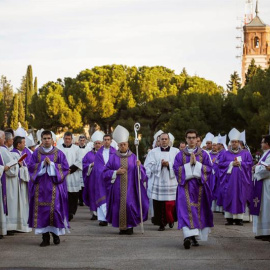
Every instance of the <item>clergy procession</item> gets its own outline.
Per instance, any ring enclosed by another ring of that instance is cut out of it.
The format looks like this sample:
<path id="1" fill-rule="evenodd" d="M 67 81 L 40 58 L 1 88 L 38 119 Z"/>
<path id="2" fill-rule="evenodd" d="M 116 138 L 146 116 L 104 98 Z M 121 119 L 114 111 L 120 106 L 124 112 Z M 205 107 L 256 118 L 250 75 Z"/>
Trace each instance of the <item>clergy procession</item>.
<path id="1" fill-rule="evenodd" d="M 133 154 L 130 145 L 131 134 L 125 127 L 118 125 L 110 135 L 96 129 L 90 139 L 81 134 L 75 144 L 74 135 L 68 131 L 64 133 L 63 137 L 58 139 L 52 131 L 42 129 L 33 134 L 29 134 L 21 127 L 16 130 L 8 129 L 0 132 L 0 237 L 4 242 L 6 237 L 20 237 L 21 233 L 33 232 L 41 237 L 40 247 L 50 246 L 51 241 L 56 245 L 60 245 L 60 236 L 70 232 L 72 224 L 80 220 L 76 217 L 78 206 L 89 207 L 89 224 L 95 222 L 102 228 L 108 225 L 119 229 L 114 231 L 122 235 L 134 235 L 133 228 L 139 226 L 141 233 L 147 234 L 143 223 L 149 219 L 153 226 L 157 226 L 156 235 L 175 226 L 182 231 L 184 250 L 203 245 L 203 241 L 207 241 L 214 229 L 214 213 L 224 217 L 224 226 L 244 226 L 246 222 L 253 222 L 253 233 L 256 240 L 270 241 L 270 135 L 262 136 L 261 146 L 262 154 L 260 158 L 254 159 L 247 144 L 245 131 L 241 132 L 234 128 L 226 135 L 207 133 L 203 139 L 196 129 L 190 129 L 185 132 L 185 138 L 181 138 L 179 147 L 174 146 L 175 136 L 160 130 L 154 134 L 152 148 L 146 153 L 138 153 L 140 123 L 135 123 L 134 128 L 135 137 Z M 138 158 L 144 155 L 144 160 Z"/>

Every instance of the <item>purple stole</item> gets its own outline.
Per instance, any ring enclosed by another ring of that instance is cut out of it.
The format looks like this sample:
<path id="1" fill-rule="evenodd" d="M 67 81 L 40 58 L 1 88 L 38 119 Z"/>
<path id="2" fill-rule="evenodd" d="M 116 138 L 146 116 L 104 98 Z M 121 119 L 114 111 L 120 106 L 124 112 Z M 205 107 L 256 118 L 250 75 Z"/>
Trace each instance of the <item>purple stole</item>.
<path id="1" fill-rule="evenodd" d="M 5 171 L 4 171 L 1 177 L 2 189 L 2 194 L 3 204 L 4 212 L 7 216 L 8 213 L 7 206 L 7 201 L 6 186 L 6 178 Z M 1 154 L 0 157 L 0 165 L 5 166 L 2 159 Z"/>
<path id="2" fill-rule="evenodd" d="M 250 214 L 253 215 L 259 216 L 261 204 L 262 189 L 263 185 L 263 180 L 257 181 L 258 180 L 254 181 L 254 186 L 251 199 L 249 209 L 250 207 Z M 259 165 L 262 160 L 263 162 L 266 160 L 270 153 L 270 150 L 259 163 Z"/>

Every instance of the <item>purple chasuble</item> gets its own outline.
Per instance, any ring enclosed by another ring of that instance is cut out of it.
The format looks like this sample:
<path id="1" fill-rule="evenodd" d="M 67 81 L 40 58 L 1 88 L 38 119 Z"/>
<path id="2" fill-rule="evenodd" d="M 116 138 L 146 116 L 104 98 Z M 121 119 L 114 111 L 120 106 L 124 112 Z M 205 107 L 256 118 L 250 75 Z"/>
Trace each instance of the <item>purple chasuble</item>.
<path id="1" fill-rule="evenodd" d="M 113 227 L 117 227 L 121 230 L 125 230 L 130 227 L 135 227 L 141 222 L 140 213 L 139 195 L 138 184 L 138 171 L 136 162 L 137 160 L 136 156 L 130 150 L 126 156 L 121 155 L 119 151 L 115 151 L 117 152 L 111 156 L 105 167 L 103 174 L 103 179 L 105 180 L 107 188 L 107 214 L 106 219 Z M 145 169 L 142 165 L 140 166 L 141 178 L 140 185 L 143 217 L 143 221 L 147 221 L 148 215 L 149 202 L 143 182 L 147 180 Z M 112 180 L 112 177 L 115 171 L 121 167 L 124 167 L 128 171 L 123 175 L 116 175 L 116 179 Z"/>
<path id="2" fill-rule="evenodd" d="M 106 203 L 106 186 L 105 181 L 103 178 L 103 172 L 105 168 L 105 164 L 106 165 L 104 161 L 103 154 L 104 146 L 102 146 L 98 151 L 96 154 L 95 161 L 95 167 L 94 165 L 95 175 L 96 177 L 94 178 L 95 184 L 95 202 L 97 207 L 99 207 L 103 204 Z M 110 146 L 109 154 L 109 158 L 116 152 L 115 148 L 114 148 Z"/>
<path id="3" fill-rule="evenodd" d="M 212 171 L 212 164 L 208 153 L 200 148 L 196 149 L 194 152 L 196 160 L 202 164 L 201 173 L 201 178 L 192 178 L 186 181 L 186 174 L 184 165 L 190 162 L 190 154 L 187 149 L 182 150 L 176 155 L 173 168 L 178 182 L 177 194 L 176 199 L 176 205 L 178 220 L 178 229 L 182 229 L 183 227 L 187 227 L 191 229 L 202 229 L 206 227 L 213 227 L 213 215 L 211 210 L 212 200 L 212 196 L 209 181 Z"/>
<path id="4" fill-rule="evenodd" d="M 252 162 L 252 157 L 248 151 L 244 150 L 240 150 L 236 153 L 228 150 L 220 157 L 219 162 L 219 167 L 222 172 L 223 198 L 223 207 L 225 211 L 234 214 L 240 214 L 245 213 L 245 209 L 248 198 L 249 200 L 251 188 L 250 187 L 251 183 L 251 179 L 250 179 L 253 161 Z M 231 173 L 227 173 L 229 166 L 231 162 L 235 161 L 236 158 L 241 159 L 241 167 L 232 167 Z"/>
<path id="5" fill-rule="evenodd" d="M 95 201 L 95 175 L 94 166 L 91 171 L 90 175 L 86 175 L 88 174 L 89 166 L 91 163 L 95 162 L 96 153 L 94 150 L 90 150 L 84 157 L 82 161 L 83 165 L 83 172 L 82 170 L 84 184 L 83 195 L 83 200 L 85 204 L 89 207 L 91 211 L 97 211 L 97 209 Z"/>
<path id="6" fill-rule="evenodd" d="M 32 155 L 31 161 L 28 168 L 30 173 L 29 192 L 29 227 L 36 228 L 44 228 L 48 226 L 52 226 L 60 229 L 63 228 L 69 228 L 68 219 L 68 195 L 66 177 L 69 172 L 69 165 L 63 152 L 55 147 L 48 153 L 44 152 L 43 148 L 39 147 Z M 41 163 L 47 156 L 55 165 L 56 176 L 50 176 L 47 172 L 39 177 L 38 174 L 41 168 Z"/>
<path id="7" fill-rule="evenodd" d="M 7 201 L 6 186 L 6 178 L 5 171 L 3 171 L 3 173 L 1 177 L 2 191 L 2 196 L 3 204 L 4 212 L 7 216 L 8 213 L 7 206 Z M 5 166 L 2 159 L 1 154 L 0 155 L 0 165 Z"/>
<path id="8" fill-rule="evenodd" d="M 250 209 L 250 214 L 253 215 L 259 216 L 260 212 L 261 200 L 263 185 L 263 180 L 257 181 L 256 179 L 254 182 L 254 186 L 251 195 L 251 202 L 249 207 Z M 268 151 L 268 152 L 264 157 L 264 158 L 259 161 L 258 165 L 260 165 L 260 162 L 265 162 L 265 161 L 270 154 L 270 151 Z"/>

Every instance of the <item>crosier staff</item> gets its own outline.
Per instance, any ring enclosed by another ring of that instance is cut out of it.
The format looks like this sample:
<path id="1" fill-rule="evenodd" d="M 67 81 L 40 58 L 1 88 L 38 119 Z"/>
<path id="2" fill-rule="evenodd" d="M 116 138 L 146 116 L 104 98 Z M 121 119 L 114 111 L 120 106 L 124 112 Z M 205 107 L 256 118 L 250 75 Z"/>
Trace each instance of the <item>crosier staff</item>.
<path id="1" fill-rule="evenodd" d="M 140 167 L 137 163 L 137 167 L 138 183 L 139 195 L 140 213 L 141 222 L 140 225 L 142 234 L 144 233 L 143 220 L 142 206 L 141 195 L 140 177 Z M 136 148 L 136 150 L 137 162 L 139 159 L 138 147 L 139 145 L 138 132 L 140 128 L 140 124 L 139 123 L 135 123 L 134 127 L 135 137 L 134 144 Z"/>

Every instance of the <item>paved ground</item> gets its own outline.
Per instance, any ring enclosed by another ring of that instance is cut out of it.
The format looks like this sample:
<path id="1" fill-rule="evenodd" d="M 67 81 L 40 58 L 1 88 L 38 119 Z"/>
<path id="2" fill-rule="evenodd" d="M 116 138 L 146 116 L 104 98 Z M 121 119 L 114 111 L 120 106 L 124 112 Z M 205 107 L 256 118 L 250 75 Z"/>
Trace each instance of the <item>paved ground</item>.
<path id="1" fill-rule="evenodd" d="M 236 226 L 225 227 L 222 214 L 215 214 L 215 225 L 208 241 L 201 243 L 201 246 L 185 250 L 182 245 L 183 239 L 182 233 L 176 229 L 167 229 L 163 232 L 158 232 L 156 227 L 149 222 L 145 222 L 145 235 L 140 234 L 140 228 L 136 228 L 133 236 L 118 236 L 118 230 L 112 227 L 99 227 L 97 221 L 89 221 L 90 215 L 86 207 L 79 207 L 78 213 L 72 223 L 71 235 L 62 236 L 60 246 L 53 245 L 43 248 L 39 247 L 42 238 L 31 233 L 27 234 L 18 233 L 14 236 L 6 236 L 0 243 L 0 269 L 91 269 L 168 269 L 216 269 L 231 269 L 257 270 L 270 269 L 270 243 L 254 239 L 251 224 L 246 224 L 242 227 Z"/>

